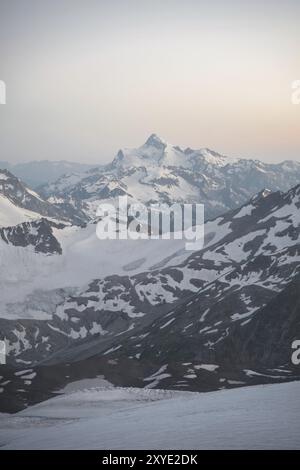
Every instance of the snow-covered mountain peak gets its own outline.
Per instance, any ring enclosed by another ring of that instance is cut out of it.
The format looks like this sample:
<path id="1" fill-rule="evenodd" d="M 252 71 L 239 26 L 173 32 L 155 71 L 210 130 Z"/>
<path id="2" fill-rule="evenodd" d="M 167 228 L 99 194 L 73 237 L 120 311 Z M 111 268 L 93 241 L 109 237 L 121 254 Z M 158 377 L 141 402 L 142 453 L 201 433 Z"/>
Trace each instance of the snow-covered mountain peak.
<path id="1" fill-rule="evenodd" d="M 0 182 L 5 181 L 10 178 L 10 174 L 11 175 L 9 171 L 5 169 L 0 169 Z"/>
<path id="2" fill-rule="evenodd" d="M 4 185 L 9 184 L 6 182 L 10 181 L 11 184 L 14 181 L 18 181 L 18 177 L 17 179 L 9 170 L 5 169 L 0 169 L 0 190 L 4 191 Z"/>
<path id="3" fill-rule="evenodd" d="M 166 141 L 156 134 L 154 133 L 152 134 L 151 134 L 145 143 L 144 146 L 148 146 L 155 147 L 161 149 L 161 148 L 165 148 L 167 144 Z"/>
<path id="4" fill-rule="evenodd" d="M 31 221 L 45 217 L 58 221 L 65 220 L 69 220 L 61 209 L 45 200 L 37 193 L 28 187 L 18 178 L 7 169 L 0 170 L 0 227 L 7 227 L 16 225 L 27 221 Z"/>
<path id="5" fill-rule="evenodd" d="M 208 148 L 203 148 L 199 150 L 201 155 L 208 163 L 210 163 L 216 166 L 222 166 L 226 165 L 230 163 L 231 164 L 238 161 L 238 159 L 231 157 L 232 158 L 223 155 Z"/>
<path id="6" fill-rule="evenodd" d="M 142 146 L 135 148 L 126 148 L 119 150 L 115 158 L 112 163 L 112 166 L 118 168 L 138 167 L 153 166 L 162 166 L 165 155 L 166 150 L 172 148 L 172 147 L 155 134 L 152 134 Z"/>
<path id="7" fill-rule="evenodd" d="M 192 170 L 195 168 L 205 168 L 209 167 L 216 168 L 224 167 L 228 164 L 236 163 L 237 159 L 228 158 L 208 148 L 192 149 L 188 147 L 184 150 L 179 146 L 167 142 L 156 134 L 151 134 L 144 144 L 136 148 L 126 148 L 119 151 L 113 162 L 113 167 L 121 168 L 138 167 L 174 167 Z"/>
<path id="8" fill-rule="evenodd" d="M 255 203 L 259 202 L 262 199 L 264 199 L 269 196 L 272 192 L 270 189 L 265 188 L 259 192 L 251 198 L 250 202 Z"/>
<path id="9" fill-rule="evenodd" d="M 285 191 L 299 183 L 300 173 L 300 162 L 293 162 L 293 172 L 289 163 L 285 162 L 281 164 L 270 164 L 251 159 L 243 159 L 235 157 L 225 156 L 208 148 L 184 148 L 167 142 L 156 134 L 152 134 L 141 146 L 133 148 L 122 148 L 111 163 L 95 170 L 74 175 L 65 175 L 54 183 L 41 188 L 42 194 L 47 200 L 61 202 L 66 205 L 69 209 L 73 207 L 83 218 L 83 222 L 94 219 L 95 206 L 104 199 L 114 198 L 119 193 L 125 193 L 133 199 L 147 204 L 151 202 L 161 202 L 171 204 L 175 202 L 186 203 L 200 203 L 205 204 L 206 218 L 213 218 L 231 209 L 235 209 L 246 203 L 255 195 L 266 188 L 275 191 Z M 117 182 L 120 189 L 112 188 L 110 182 Z"/>

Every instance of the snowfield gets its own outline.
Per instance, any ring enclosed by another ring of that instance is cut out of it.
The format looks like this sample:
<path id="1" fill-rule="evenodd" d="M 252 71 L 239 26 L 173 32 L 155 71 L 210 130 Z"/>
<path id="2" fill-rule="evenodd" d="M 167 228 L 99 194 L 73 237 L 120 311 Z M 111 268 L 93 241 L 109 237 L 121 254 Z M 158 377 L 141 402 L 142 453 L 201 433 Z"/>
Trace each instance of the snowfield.
<path id="1" fill-rule="evenodd" d="M 78 390 L 75 386 L 70 394 L 66 389 L 65 394 L 29 408 L 16 415 L 0 415 L 0 445 L 2 449 L 161 449 L 300 449 L 300 386 L 299 382 L 224 390 L 208 393 L 177 392 L 171 391 L 127 388 L 99 387 L 99 381 L 96 387 Z"/>
<path id="2" fill-rule="evenodd" d="M 31 221 L 40 218 L 39 214 L 35 212 L 19 207 L 14 204 L 7 198 L 0 194 L 0 227 L 4 227 L 13 226 L 21 223 L 27 221 Z"/>
<path id="3" fill-rule="evenodd" d="M 44 319 L 51 318 L 53 312 L 45 305 L 46 311 L 36 312 L 34 308 L 24 308 L 24 305 L 31 304 L 30 295 L 34 295 L 37 300 L 39 295 L 41 304 L 46 292 L 51 296 L 50 289 L 65 289 L 83 286 L 96 279 L 115 274 L 132 275 L 150 269 L 156 265 L 165 266 L 178 263 L 191 253 L 184 250 L 185 240 L 99 240 L 96 235 L 96 225 L 90 223 L 85 229 L 74 226 L 62 229 L 53 229 L 54 234 L 61 246 L 63 251 L 62 255 L 56 254 L 50 256 L 42 253 L 36 254 L 33 246 L 21 247 L 7 244 L 0 238 L 0 287 L 1 291 L 0 306 L 0 317 L 9 319 L 26 318 Z"/>

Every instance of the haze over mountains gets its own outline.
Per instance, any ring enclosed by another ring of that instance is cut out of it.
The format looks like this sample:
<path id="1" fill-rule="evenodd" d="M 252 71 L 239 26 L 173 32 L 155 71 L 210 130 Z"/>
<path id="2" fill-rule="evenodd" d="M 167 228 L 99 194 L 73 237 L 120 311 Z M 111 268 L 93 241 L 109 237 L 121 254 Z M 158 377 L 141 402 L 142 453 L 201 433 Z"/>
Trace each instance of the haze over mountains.
<path id="1" fill-rule="evenodd" d="M 7 169 L 22 180 L 32 188 L 35 189 L 44 184 L 54 181 L 66 173 L 85 171 L 98 165 L 87 164 L 64 161 L 53 161 L 42 160 L 38 161 L 32 161 L 12 164 L 6 161 L 0 161 L 0 169 Z"/>
<path id="2" fill-rule="evenodd" d="M 300 41 L 300 1 L 186 0 L 113 0 L 0 1 L 0 449 L 96 449 L 100 464 L 129 464 L 132 468 L 141 463 L 135 449 L 147 449 L 147 463 L 202 463 L 199 449 L 300 449 L 300 64 L 296 46 Z"/>
<path id="3" fill-rule="evenodd" d="M 256 160 L 234 159 L 226 157 L 208 149 L 193 150 L 188 148 L 184 150 L 177 146 L 171 145 L 153 133 L 142 146 L 135 149 L 124 149 L 119 151 L 112 163 L 102 168 L 94 169 L 84 173 L 74 173 L 63 176 L 55 182 L 41 188 L 42 195 L 51 201 L 69 203 L 84 213 L 87 219 L 93 218 L 95 214 L 95 209 L 101 201 L 114 198 L 120 195 L 127 195 L 132 200 L 142 201 L 147 204 L 154 202 L 164 202 L 170 204 L 177 202 L 185 203 L 192 202 L 204 203 L 206 218 L 214 217 L 243 204 L 255 194 L 265 188 L 275 191 L 280 190 L 285 191 L 300 182 L 300 162 L 288 161 L 278 164 L 267 164 Z"/>
<path id="4" fill-rule="evenodd" d="M 35 193 L 7 170 L 0 171 L 0 254 L 1 270 L 0 333 L 7 346 L 7 366 L 0 366 L 1 410 L 14 411 L 47 397 L 71 381 L 103 375 L 115 385 L 204 391 L 248 385 L 296 380 L 300 374 L 290 361 L 292 340 L 299 338 L 300 226 L 300 164 L 296 162 L 268 165 L 255 160 L 230 159 L 207 149 L 195 150 L 174 147 L 153 134 L 141 148 L 120 150 L 112 163 L 104 167 L 62 176 L 55 182 L 44 185 Z M 184 250 L 184 240 L 106 240 L 101 242 L 96 238 L 95 210 L 101 201 L 110 201 L 125 193 L 130 201 L 155 202 L 203 202 L 206 210 L 205 238 L 203 250 L 191 252 Z"/>
<path id="5" fill-rule="evenodd" d="M 195 150 L 188 148 L 184 149 L 166 142 L 153 133 L 142 146 L 132 149 L 121 149 L 111 163 L 106 165 L 92 165 L 64 162 L 53 162 L 49 161 L 31 162 L 12 166 L 2 162 L 0 166 L 7 169 L 36 190 L 44 200 L 53 203 L 72 219 L 76 213 L 77 222 L 87 222 L 95 217 L 96 208 L 101 201 L 126 194 L 132 200 L 142 201 L 148 204 L 152 202 L 165 202 L 171 204 L 175 202 L 200 202 L 205 204 L 206 218 L 214 217 L 243 204 L 259 191 L 267 188 L 273 191 L 286 191 L 300 182 L 300 163 L 296 161 L 287 161 L 277 164 L 269 164 L 256 160 L 233 158 L 228 157 L 206 148 Z"/>

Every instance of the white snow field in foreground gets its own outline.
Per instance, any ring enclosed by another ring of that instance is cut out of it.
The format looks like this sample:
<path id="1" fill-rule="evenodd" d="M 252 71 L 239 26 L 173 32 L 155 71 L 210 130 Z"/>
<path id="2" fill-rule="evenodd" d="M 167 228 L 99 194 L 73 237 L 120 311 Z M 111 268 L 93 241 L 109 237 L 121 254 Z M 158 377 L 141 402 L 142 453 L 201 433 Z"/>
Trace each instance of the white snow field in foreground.
<path id="1" fill-rule="evenodd" d="M 2 449 L 170 449 L 300 449 L 300 382 L 290 383 L 250 387 L 206 393 L 178 392 L 169 391 L 123 388 L 90 388 L 54 398 L 14 415 L 0 415 L 0 445 Z"/>

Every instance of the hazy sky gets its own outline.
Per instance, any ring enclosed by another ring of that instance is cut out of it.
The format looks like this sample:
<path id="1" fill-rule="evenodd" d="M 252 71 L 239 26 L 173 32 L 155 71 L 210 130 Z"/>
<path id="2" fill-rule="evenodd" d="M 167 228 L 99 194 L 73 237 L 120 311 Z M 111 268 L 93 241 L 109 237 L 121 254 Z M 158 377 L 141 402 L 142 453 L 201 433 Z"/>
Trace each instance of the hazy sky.
<path id="1" fill-rule="evenodd" d="M 96 163 L 109 161 L 120 147 L 139 146 L 153 131 L 170 142 L 185 147 L 209 147 L 222 153 L 235 156 L 254 157 L 269 161 L 300 158 L 300 105 L 291 105 L 291 83 L 300 77 L 300 0 L 245 1 L 241 0 L 159 0 L 0 0 L 0 78 L 7 84 L 7 105 L 0 105 L 0 160 L 19 161 L 39 159 L 63 159 Z"/>

